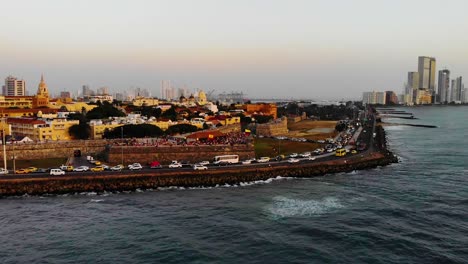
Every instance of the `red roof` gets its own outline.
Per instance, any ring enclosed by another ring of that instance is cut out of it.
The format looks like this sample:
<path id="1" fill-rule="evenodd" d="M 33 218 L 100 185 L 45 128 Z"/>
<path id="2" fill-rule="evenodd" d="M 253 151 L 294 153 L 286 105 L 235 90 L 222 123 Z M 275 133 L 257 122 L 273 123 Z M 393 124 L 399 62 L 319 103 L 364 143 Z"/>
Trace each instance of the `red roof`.
<path id="1" fill-rule="evenodd" d="M 12 124 L 12 123 L 23 124 L 46 124 L 46 122 L 42 120 L 38 120 L 34 118 L 7 118 L 7 123 Z"/>

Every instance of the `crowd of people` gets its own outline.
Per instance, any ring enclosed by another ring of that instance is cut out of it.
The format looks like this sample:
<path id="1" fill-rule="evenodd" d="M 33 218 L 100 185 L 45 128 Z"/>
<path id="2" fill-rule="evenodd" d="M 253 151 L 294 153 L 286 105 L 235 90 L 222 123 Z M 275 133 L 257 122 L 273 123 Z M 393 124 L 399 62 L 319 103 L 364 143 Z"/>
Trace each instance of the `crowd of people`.
<path id="1" fill-rule="evenodd" d="M 212 145 L 231 145 L 246 144 L 249 142 L 250 138 L 248 134 L 241 132 L 230 132 L 232 133 L 227 133 L 221 136 L 211 138 L 189 139 L 184 137 L 172 136 L 166 136 L 155 138 L 145 138 L 117 139 L 113 140 L 113 145 L 124 146 L 151 146 L 160 147 L 183 146 L 189 146 Z"/>

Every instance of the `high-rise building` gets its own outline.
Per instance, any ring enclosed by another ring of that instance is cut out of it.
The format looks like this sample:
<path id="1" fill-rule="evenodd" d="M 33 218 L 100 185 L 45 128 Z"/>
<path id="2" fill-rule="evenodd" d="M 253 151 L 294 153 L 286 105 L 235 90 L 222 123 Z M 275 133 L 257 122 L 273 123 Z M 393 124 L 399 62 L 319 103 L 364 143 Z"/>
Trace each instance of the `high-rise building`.
<path id="1" fill-rule="evenodd" d="M 392 105 L 398 104 L 398 97 L 395 92 L 391 91 L 386 91 L 385 94 L 385 103 L 388 105 Z"/>
<path id="2" fill-rule="evenodd" d="M 460 103 L 464 101 L 464 98 L 462 98 L 464 87 L 463 83 L 462 82 L 462 77 L 460 76 L 453 80 L 452 81 L 451 96 L 451 100 L 449 101 L 453 102 Z"/>
<path id="3" fill-rule="evenodd" d="M 3 87 L 3 95 L 8 96 L 26 96 L 26 84 L 24 80 L 18 80 L 17 78 L 10 75 L 5 80 L 5 84 Z"/>
<path id="4" fill-rule="evenodd" d="M 377 92 L 374 91 L 370 92 L 364 92 L 363 94 L 363 98 L 362 100 L 363 104 L 380 104 L 382 105 L 386 104 L 386 93 L 384 92 Z"/>
<path id="5" fill-rule="evenodd" d="M 439 103 L 445 103 L 449 101 L 450 101 L 449 90 L 450 92 L 450 71 L 446 69 L 439 71 L 438 82 L 438 89 L 436 97 L 436 102 Z"/>
<path id="6" fill-rule="evenodd" d="M 83 85 L 82 88 L 82 97 L 88 97 L 94 95 L 94 91 L 91 90 L 88 85 Z"/>
<path id="7" fill-rule="evenodd" d="M 428 90 L 432 92 L 436 91 L 435 90 L 435 79 L 436 59 L 432 57 L 419 56 L 418 61 L 419 83 L 419 88 L 422 89 Z"/>
<path id="8" fill-rule="evenodd" d="M 419 88 L 419 72 L 408 72 L 408 77 L 405 92 L 405 104 L 410 105 L 414 104 L 415 103 L 417 92 Z"/>
<path id="9" fill-rule="evenodd" d="M 96 92 L 98 96 L 99 95 L 108 95 L 109 93 L 109 88 L 105 86 L 103 87 L 98 88 Z"/>

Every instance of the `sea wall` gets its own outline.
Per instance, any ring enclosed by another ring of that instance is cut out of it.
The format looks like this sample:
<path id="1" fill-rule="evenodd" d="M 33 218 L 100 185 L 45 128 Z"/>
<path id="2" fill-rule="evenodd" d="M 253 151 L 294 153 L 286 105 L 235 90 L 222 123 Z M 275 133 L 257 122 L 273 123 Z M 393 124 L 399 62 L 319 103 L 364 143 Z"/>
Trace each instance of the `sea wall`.
<path id="1" fill-rule="evenodd" d="M 74 150 L 80 150 L 84 154 L 96 154 L 104 151 L 108 141 L 104 140 L 75 140 L 71 141 L 53 141 L 41 143 L 20 143 L 8 144 L 6 145 L 7 159 L 10 160 L 14 157 L 19 160 L 28 159 L 60 158 L 73 156 Z M 3 160 L 3 152 L 0 150 L 0 159 Z"/>
<path id="2" fill-rule="evenodd" d="M 197 171 L 174 171 L 161 173 L 156 170 L 148 172 L 123 172 L 114 174 L 100 175 L 70 176 L 21 179 L 0 179 L 0 196 L 5 196 L 29 194 L 31 195 L 50 194 L 77 193 L 84 192 L 123 191 L 174 186 L 188 187 L 211 186 L 265 180 L 279 176 L 286 177 L 313 177 L 327 174 L 374 168 L 378 166 L 384 166 L 396 161 L 394 156 L 383 155 L 378 153 L 362 159 L 349 159 L 336 162 L 314 163 L 291 165 L 287 164 L 273 167 L 257 167 L 227 168 L 219 170 Z"/>

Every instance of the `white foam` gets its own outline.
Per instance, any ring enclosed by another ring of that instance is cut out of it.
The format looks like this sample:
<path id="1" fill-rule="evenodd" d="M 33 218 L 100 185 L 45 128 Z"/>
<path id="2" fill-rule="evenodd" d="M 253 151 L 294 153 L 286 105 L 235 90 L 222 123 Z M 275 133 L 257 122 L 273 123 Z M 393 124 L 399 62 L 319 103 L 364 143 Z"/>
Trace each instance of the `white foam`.
<path id="1" fill-rule="evenodd" d="M 271 213 L 274 218 L 279 218 L 307 216 L 320 215 L 328 212 L 334 209 L 338 209 L 344 207 L 337 198 L 331 197 L 324 198 L 323 200 L 304 200 L 288 198 L 283 196 L 277 196 L 273 198 L 273 203 L 266 209 Z"/>
<path id="2" fill-rule="evenodd" d="M 90 202 L 94 202 L 97 203 L 102 202 L 105 200 L 103 199 L 91 199 Z"/>

